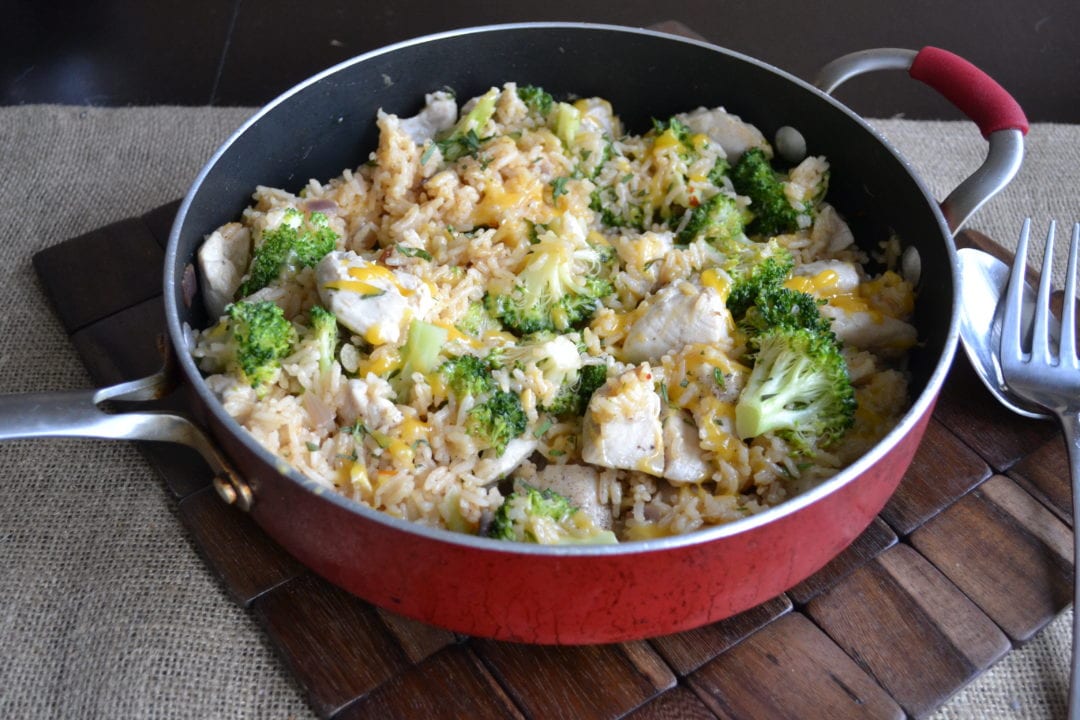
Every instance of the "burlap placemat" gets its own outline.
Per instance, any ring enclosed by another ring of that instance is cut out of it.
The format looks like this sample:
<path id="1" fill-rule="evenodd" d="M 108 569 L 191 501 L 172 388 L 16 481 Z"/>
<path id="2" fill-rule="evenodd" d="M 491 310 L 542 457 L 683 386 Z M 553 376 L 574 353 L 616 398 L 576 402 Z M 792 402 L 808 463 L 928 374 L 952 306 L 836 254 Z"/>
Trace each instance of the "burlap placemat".
<path id="1" fill-rule="evenodd" d="M 0 444 L 0 661 L 0 715 L 7 717 L 313 717 L 296 686 L 270 648 L 257 624 L 224 593 L 194 550 L 175 514 L 175 504 L 142 457 L 129 444 L 74 440 L 38 440 Z M 248 109 L 141 108 L 102 109 L 33 106 L 0 109 L 0 212 L 5 237 L 0 249 L 0 393 L 85 388 L 90 382 L 37 284 L 29 259 L 36 251 L 114 221 L 146 211 L 181 195 L 211 151 L 252 112 Z M 971 224 L 1011 248 L 1023 216 L 1038 218 L 1040 233 L 1049 217 L 1070 223 L 1080 217 L 1080 127 L 1042 124 L 1033 127 L 1021 176 L 976 216 Z M 1014 652 L 940 710 L 941 718 L 1043 718 L 1063 716 L 1070 620 L 1062 616 L 1026 647 Z M 961 123 L 884 120 L 874 122 L 903 153 L 939 197 L 972 171 L 985 156 L 985 145 L 973 126 Z"/>

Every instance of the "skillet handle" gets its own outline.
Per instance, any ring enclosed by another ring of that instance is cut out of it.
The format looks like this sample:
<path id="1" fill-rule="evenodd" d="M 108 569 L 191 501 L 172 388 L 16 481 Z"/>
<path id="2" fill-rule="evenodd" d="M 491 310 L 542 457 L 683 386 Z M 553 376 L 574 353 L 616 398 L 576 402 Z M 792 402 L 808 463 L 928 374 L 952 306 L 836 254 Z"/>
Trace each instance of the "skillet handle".
<path id="1" fill-rule="evenodd" d="M 108 413 L 99 406 L 108 401 L 148 401 L 164 397 L 175 385 L 166 370 L 153 376 L 94 390 L 86 390 L 0 395 L 0 441 L 25 438 L 70 437 L 159 441 L 185 445 L 197 451 L 207 463 L 214 475 L 214 486 L 223 498 L 245 510 L 250 509 L 253 496 L 205 433 L 189 419 L 181 415 L 160 411 Z"/>
<path id="2" fill-rule="evenodd" d="M 926 47 L 919 51 L 891 48 L 862 51 L 840 57 L 823 67 L 815 80 L 815 85 L 828 94 L 850 78 L 869 72 L 892 69 L 907 70 L 910 76 L 934 88 L 975 122 L 989 143 L 988 157 L 977 170 L 953 190 L 940 205 L 950 230 L 955 234 L 978 208 L 1008 184 L 1019 170 L 1023 156 L 1023 137 L 1029 129 L 1028 122 L 1020 106 L 1010 94 L 994 80 L 969 62 L 950 52 L 932 47 Z"/>

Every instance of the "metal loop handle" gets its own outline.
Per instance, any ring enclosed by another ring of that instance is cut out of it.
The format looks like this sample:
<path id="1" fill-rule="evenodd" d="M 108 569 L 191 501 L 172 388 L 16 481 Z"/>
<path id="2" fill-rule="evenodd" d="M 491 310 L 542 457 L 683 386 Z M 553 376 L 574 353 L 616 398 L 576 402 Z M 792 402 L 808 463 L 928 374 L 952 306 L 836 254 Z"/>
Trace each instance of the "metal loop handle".
<path id="1" fill-rule="evenodd" d="M 207 463 L 216 478 L 230 485 L 241 485 L 235 472 L 203 431 L 186 417 L 174 413 L 153 411 L 108 413 L 99 404 L 108 401 L 147 401 L 162 398 L 176 386 L 167 369 L 150 377 L 92 390 L 0 395 L 0 441 L 24 438 L 70 437 L 159 441 L 183 444 L 197 451 Z"/>
<path id="2" fill-rule="evenodd" d="M 941 204 L 941 210 L 951 231 L 955 234 L 975 211 L 1007 185 L 1019 170 L 1023 157 L 1023 135 L 1027 130 L 1027 122 L 1019 106 L 1003 88 L 965 60 L 945 51 L 928 47 L 916 52 L 908 49 L 888 48 L 862 51 L 843 56 L 829 63 L 820 70 L 814 84 L 829 95 L 843 83 L 856 76 L 880 70 L 907 70 L 912 76 L 930 85 L 959 107 L 978 124 L 989 142 L 988 155 L 983 164 L 949 194 Z"/>

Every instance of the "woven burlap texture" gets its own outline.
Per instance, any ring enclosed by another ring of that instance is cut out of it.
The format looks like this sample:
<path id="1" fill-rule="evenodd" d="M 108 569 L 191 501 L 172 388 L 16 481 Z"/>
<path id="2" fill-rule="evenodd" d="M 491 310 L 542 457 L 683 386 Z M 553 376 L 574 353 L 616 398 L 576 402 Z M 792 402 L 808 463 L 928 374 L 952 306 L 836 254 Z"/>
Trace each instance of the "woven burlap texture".
<path id="1" fill-rule="evenodd" d="M 140 454 L 128 443 L 74 440 L 33 440 L 0 444 L 0 659 L 0 717 L 194 717 L 312 717 L 301 692 L 250 615 L 232 601 L 206 567 L 178 519 L 175 501 Z M 30 263 L 34 252 L 113 221 L 141 213 L 182 195 L 209 154 L 252 113 L 248 108 L 97 108 L 30 106 L 0 109 L 0 211 L 5 237 L 0 249 L 0 393 L 87 388 L 90 381 L 45 298 Z M 1013 243 L 1022 218 L 1031 214 L 1042 228 L 1052 216 L 1069 223 L 1080 218 L 1080 127 L 1043 124 L 1032 127 L 1025 163 L 1018 178 L 979 212 L 970 224 L 1005 244 Z M 1046 718 L 1063 716 L 1070 623 L 1063 615 L 1027 646 L 1014 652 L 953 699 L 938 713 L 941 718 Z M 896 146 L 939 198 L 981 164 L 987 145 L 968 123 L 882 120 L 873 122 Z"/>

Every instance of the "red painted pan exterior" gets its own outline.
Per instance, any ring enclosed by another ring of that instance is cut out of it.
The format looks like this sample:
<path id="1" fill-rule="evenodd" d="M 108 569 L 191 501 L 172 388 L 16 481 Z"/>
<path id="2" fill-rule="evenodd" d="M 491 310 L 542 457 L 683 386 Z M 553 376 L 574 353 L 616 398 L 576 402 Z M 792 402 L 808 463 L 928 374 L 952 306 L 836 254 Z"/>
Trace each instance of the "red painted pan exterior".
<path id="1" fill-rule="evenodd" d="M 298 189 L 310 178 L 329 178 L 364 160 L 375 143 L 372 118 L 380 106 L 388 112 L 414 113 L 424 93 L 447 84 L 466 97 L 510 80 L 540 85 L 556 93 L 594 93 L 609 98 L 631 128 L 647 122 L 651 114 L 688 110 L 700 104 L 723 104 L 770 135 L 781 125 L 797 123 L 813 153 L 826 155 L 834 168 L 828 196 L 868 246 L 894 232 L 920 253 L 923 271 L 914 321 L 922 341 L 911 357 L 913 409 L 871 454 L 818 489 L 749 520 L 687 536 L 600 549 L 530 547 L 427 530 L 382 516 L 291 475 L 222 411 L 190 357 L 181 352 L 179 362 L 212 433 L 254 491 L 253 517 L 268 533 L 314 572 L 363 598 L 392 611 L 467 634 L 515 641 L 568 644 L 610 642 L 667 634 L 723 619 L 774 597 L 824 566 L 867 527 L 897 487 L 922 437 L 957 344 L 957 262 L 951 236 L 935 200 L 888 144 L 854 113 L 803 82 L 755 60 L 701 43 L 624 28 L 576 25 L 540 25 L 480 29 L 430 38 L 361 56 L 307 82 L 265 108 L 227 142 L 205 167 L 182 206 L 170 239 L 165 271 L 166 312 L 173 344 L 185 348 L 184 324 L 203 327 L 198 302 L 187 304 L 181 283 L 185 270 L 204 234 L 239 215 L 256 184 Z"/>
<path id="2" fill-rule="evenodd" d="M 482 549 L 370 520 L 342 504 L 314 494 L 287 477 L 267 470 L 261 460 L 242 452 L 232 452 L 244 475 L 251 479 L 258 499 L 252 513 L 262 527 L 301 562 L 333 583 L 388 610 L 461 633 L 529 643 L 580 644 L 624 641 L 677 632 L 726 618 L 775 597 L 815 572 L 852 542 L 866 528 L 894 492 L 923 435 L 930 413 L 929 408 L 913 429 L 864 472 L 831 493 L 802 508 L 735 534 L 658 550 L 643 543 L 636 553 L 627 545 L 617 554 L 527 555 L 502 550 L 499 542 Z"/>

